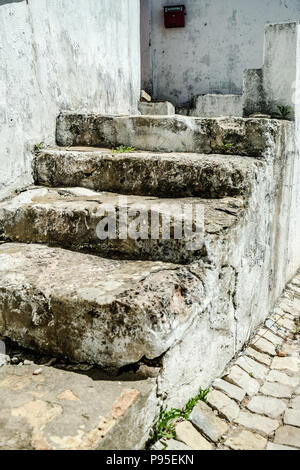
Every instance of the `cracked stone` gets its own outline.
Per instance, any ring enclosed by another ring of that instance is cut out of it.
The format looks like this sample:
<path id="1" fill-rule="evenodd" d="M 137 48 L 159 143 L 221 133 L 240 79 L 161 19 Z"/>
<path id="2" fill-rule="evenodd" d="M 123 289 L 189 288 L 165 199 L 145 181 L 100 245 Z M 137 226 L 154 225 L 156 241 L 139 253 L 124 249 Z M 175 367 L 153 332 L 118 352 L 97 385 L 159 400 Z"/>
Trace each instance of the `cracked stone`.
<path id="1" fill-rule="evenodd" d="M 298 372 L 298 369 L 299 359 L 294 357 L 275 357 L 272 362 L 271 367 L 271 369 L 282 370 L 288 370 L 294 372 Z"/>
<path id="2" fill-rule="evenodd" d="M 236 360 L 236 365 L 238 365 L 244 370 L 250 374 L 255 378 L 260 379 L 264 379 L 266 376 L 268 372 L 268 368 L 260 364 L 254 360 L 245 356 L 241 356 Z"/>
<path id="3" fill-rule="evenodd" d="M 285 426 L 282 426 L 276 431 L 275 436 L 274 443 L 286 445 L 300 448 L 300 430 L 299 428 L 287 425 L 283 425 Z"/>
<path id="4" fill-rule="evenodd" d="M 191 422 L 187 421 L 184 421 L 177 424 L 175 429 L 176 433 L 176 438 L 194 450 L 212 450 L 213 448 L 211 444 L 195 429 Z"/>
<path id="5" fill-rule="evenodd" d="M 291 377 L 284 373 L 276 370 L 271 370 L 266 378 L 267 382 L 279 382 L 279 383 L 293 387 L 296 387 L 298 384 L 300 379 L 296 377 Z"/>
<path id="6" fill-rule="evenodd" d="M 266 354 L 262 353 L 261 353 L 257 351 L 251 347 L 250 347 L 245 350 L 245 352 L 246 356 L 250 357 L 261 363 L 265 365 L 270 366 L 272 360 L 270 356 Z"/>
<path id="7" fill-rule="evenodd" d="M 246 391 L 247 394 L 251 396 L 256 394 L 258 391 L 260 387 L 259 383 L 254 379 L 246 372 L 239 367 L 234 365 L 231 369 L 229 373 L 225 378 L 227 380 L 235 385 L 239 386 Z"/>
<path id="8" fill-rule="evenodd" d="M 229 397 L 234 399 L 237 401 L 241 402 L 244 398 L 246 393 L 241 388 L 226 381 L 221 379 L 216 379 L 213 384 L 214 388 L 226 393 Z"/>
<path id="9" fill-rule="evenodd" d="M 272 434 L 279 426 L 278 421 L 273 419 L 256 414 L 253 414 L 249 412 L 241 412 L 239 416 L 235 421 L 236 423 L 241 425 L 253 431 L 256 431 L 268 435 Z"/>
<path id="10" fill-rule="evenodd" d="M 242 431 L 238 430 L 229 438 L 225 441 L 225 445 L 229 447 L 230 449 L 235 450 L 264 450 L 267 443 L 267 439 L 257 434 L 255 434 L 249 431 L 243 430 Z"/>
<path id="11" fill-rule="evenodd" d="M 215 415 L 211 408 L 205 403 L 201 401 L 196 405 L 191 414 L 190 419 L 194 425 L 210 439 L 215 442 L 219 441 L 220 438 L 228 431 L 229 427 L 226 422 L 221 419 Z"/>
<path id="12" fill-rule="evenodd" d="M 257 336 L 256 335 L 252 341 L 251 340 L 250 346 L 255 349 L 259 352 L 268 354 L 275 357 L 276 353 L 275 347 L 272 343 L 265 339 Z"/>
<path id="13" fill-rule="evenodd" d="M 292 388 L 287 385 L 285 385 L 275 382 L 265 382 L 260 391 L 265 395 L 281 398 L 291 398 L 292 394 Z"/>
<path id="14" fill-rule="evenodd" d="M 226 395 L 219 391 L 213 389 L 207 396 L 207 403 L 213 408 L 217 409 L 221 416 L 225 417 L 228 421 L 232 421 L 238 417 L 240 410 L 238 405 L 231 399 Z"/>
<path id="15" fill-rule="evenodd" d="M 254 396 L 250 401 L 246 407 L 252 412 L 265 415 L 271 418 L 278 418 L 284 411 L 288 407 L 284 401 L 274 398 L 267 397 L 261 396 Z"/>
<path id="16" fill-rule="evenodd" d="M 300 410 L 288 409 L 287 409 L 284 416 L 284 423 L 288 425 L 299 427 L 300 427 Z"/>

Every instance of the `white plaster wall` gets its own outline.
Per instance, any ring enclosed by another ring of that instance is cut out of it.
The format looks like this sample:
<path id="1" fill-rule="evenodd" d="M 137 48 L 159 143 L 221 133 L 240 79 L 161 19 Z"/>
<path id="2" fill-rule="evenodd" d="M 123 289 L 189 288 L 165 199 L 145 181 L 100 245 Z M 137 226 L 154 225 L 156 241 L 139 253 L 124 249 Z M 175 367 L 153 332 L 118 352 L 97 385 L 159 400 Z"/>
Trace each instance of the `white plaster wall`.
<path id="1" fill-rule="evenodd" d="M 291 200 L 290 204 L 291 210 L 289 236 L 288 244 L 289 248 L 288 252 L 289 266 L 287 277 L 291 278 L 300 265 L 300 223 L 299 219 L 300 209 L 300 24 L 297 24 L 296 29 L 297 30 L 296 41 L 297 45 L 296 50 L 296 76 L 293 101 L 294 105 L 295 119 L 295 156 L 293 162 L 291 183 L 290 186 L 290 194 Z"/>
<path id="2" fill-rule="evenodd" d="M 148 92 L 152 96 L 152 65 L 151 42 L 151 0 L 140 0 L 140 4 L 141 26 L 141 67 L 141 88 Z"/>
<path id="3" fill-rule="evenodd" d="M 152 52 L 153 95 L 155 99 L 169 100 L 177 105 L 187 103 L 194 95 L 211 93 L 240 94 L 242 90 L 243 72 L 246 68 L 254 69 L 262 67 L 263 59 L 264 27 L 266 23 L 273 23 L 285 21 L 294 21 L 300 19 L 300 0 L 187 0 L 183 1 L 165 0 L 152 0 L 152 30 L 151 34 Z M 186 28 L 165 29 L 163 23 L 163 5 L 181 3 L 187 5 Z"/>
<path id="4" fill-rule="evenodd" d="M 285 23 L 268 25 L 265 29 L 264 58 L 263 73 L 263 86 L 267 112 L 273 114 L 279 111 L 277 105 L 288 105 L 294 108 L 293 98 L 294 92 L 294 86 L 296 79 L 297 59 L 296 61 L 297 46 L 298 22 L 292 23 Z"/>
<path id="5" fill-rule="evenodd" d="M 31 151 L 34 145 L 42 141 L 48 144 L 54 143 L 55 133 L 55 119 L 61 110 L 82 110 L 103 113 L 113 113 L 124 114 L 137 112 L 137 105 L 140 89 L 140 23 L 139 0 L 28 0 L 6 1 L 0 0 L 0 198 L 5 196 L 12 190 L 31 182 Z"/>

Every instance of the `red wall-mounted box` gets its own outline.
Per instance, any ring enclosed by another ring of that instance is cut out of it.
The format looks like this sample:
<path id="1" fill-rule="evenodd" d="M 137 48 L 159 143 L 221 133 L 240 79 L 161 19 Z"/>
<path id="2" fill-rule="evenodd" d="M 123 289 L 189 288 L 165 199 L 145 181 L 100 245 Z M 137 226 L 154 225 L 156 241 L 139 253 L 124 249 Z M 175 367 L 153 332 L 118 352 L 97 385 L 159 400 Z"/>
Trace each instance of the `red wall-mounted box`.
<path id="1" fill-rule="evenodd" d="M 174 6 L 168 6 L 164 7 L 164 20 L 165 28 L 171 28 L 184 27 L 185 25 L 185 14 L 186 10 L 184 5 L 176 5 Z"/>

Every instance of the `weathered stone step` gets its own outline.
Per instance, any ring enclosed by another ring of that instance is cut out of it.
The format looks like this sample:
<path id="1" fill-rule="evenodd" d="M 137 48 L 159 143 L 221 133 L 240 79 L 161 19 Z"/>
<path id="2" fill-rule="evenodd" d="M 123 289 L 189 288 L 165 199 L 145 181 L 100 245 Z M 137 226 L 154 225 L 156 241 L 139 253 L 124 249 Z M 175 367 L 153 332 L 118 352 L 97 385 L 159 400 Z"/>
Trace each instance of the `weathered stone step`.
<path id="1" fill-rule="evenodd" d="M 112 154 L 111 149 L 83 148 L 71 148 L 65 150 L 59 149 L 40 151 L 34 160 L 34 175 L 36 185 L 42 185 L 60 187 L 73 187 L 80 186 L 99 191 L 108 191 L 126 194 L 145 195 L 150 195 L 162 197 L 183 197 L 194 196 L 206 198 L 218 198 L 226 196 L 233 196 L 248 193 L 257 172 L 262 162 L 253 158 L 223 155 L 205 155 L 181 153 L 177 154 L 170 154 L 154 152 L 136 152 L 124 154 Z"/>
<path id="2" fill-rule="evenodd" d="M 128 364 L 135 363 L 144 357 L 151 359 L 159 357 L 167 350 L 182 336 L 197 314 L 195 303 L 199 304 L 203 290 L 202 282 L 185 268 L 159 262 L 119 261 L 110 260 L 57 248 L 51 248 L 41 245 L 14 243 L 0 244 L 0 335 L 11 339 L 22 346 L 55 355 L 66 356 L 71 360 L 109 367 L 121 367 Z"/>
<path id="3" fill-rule="evenodd" d="M 0 204 L 0 235 L 3 241 L 14 241 L 30 243 L 43 243 L 115 258 L 159 260 L 175 263 L 186 263 L 205 256 L 203 225 L 203 216 L 206 235 L 222 236 L 227 230 L 234 226 L 244 210 L 244 198 L 226 198 L 214 200 L 195 198 L 171 199 L 159 199 L 154 197 L 132 196 L 122 196 L 112 193 L 99 193 L 83 188 L 63 188 L 53 189 L 42 187 L 36 187 L 23 192 L 12 199 Z M 189 234 L 188 229 L 200 231 L 196 237 L 196 245 L 191 247 L 190 243 L 194 238 L 194 234 Z M 193 209 L 193 217 L 189 217 L 188 208 Z M 108 227 L 108 214 L 111 218 Z M 112 233 L 107 234 L 108 228 Z"/>
<path id="4" fill-rule="evenodd" d="M 57 120 L 57 144 L 63 146 L 79 145 L 115 147 L 119 145 L 130 146 L 145 150 L 167 152 L 191 152 L 209 154 L 214 153 L 256 156 L 264 156 L 269 149 L 273 149 L 280 142 L 282 132 L 287 125 L 286 121 L 251 118 L 205 118 L 189 117 L 177 115 L 173 116 L 133 116 L 113 117 L 90 114 L 62 113 Z M 293 129 L 293 123 L 288 124 Z"/>
<path id="5" fill-rule="evenodd" d="M 155 379 L 148 378 L 141 373 L 135 375 L 123 374 L 114 380 L 97 368 L 80 367 L 75 365 L 69 370 L 60 367 L 60 360 L 55 368 L 35 363 L 24 365 L 10 365 L 0 368 L 0 390 L 1 412 L 0 450 L 141 450 L 145 445 L 158 412 L 158 402 L 155 391 L 156 387 Z M 36 375 L 37 368 L 41 373 Z"/>

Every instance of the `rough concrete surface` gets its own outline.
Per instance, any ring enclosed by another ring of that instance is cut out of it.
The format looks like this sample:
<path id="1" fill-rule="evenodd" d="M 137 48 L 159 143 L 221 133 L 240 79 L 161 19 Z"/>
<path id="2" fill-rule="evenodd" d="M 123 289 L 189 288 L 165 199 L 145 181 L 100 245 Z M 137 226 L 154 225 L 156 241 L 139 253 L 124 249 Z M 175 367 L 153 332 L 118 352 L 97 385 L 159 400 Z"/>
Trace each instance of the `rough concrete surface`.
<path id="1" fill-rule="evenodd" d="M 57 144 L 63 146 L 78 145 L 115 147 L 119 145 L 131 146 L 144 150 L 167 152 L 192 152 L 209 154 L 214 153 L 253 156 L 261 156 L 269 149 L 279 145 L 281 132 L 288 126 L 293 130 L 293 124 L 275 120 L 234 118 L 203 118 L 189 117 L 177 115 L 173 116 L 116 116 L 112 117 L 93 114 L 75 114 L 70 112 L 61 114 L 57 120 Z"/>
<path id="2" fill-rule="evenodd" d="M 175 115 L 175 108 L 173 104 L 167 101 L 155 101 L 157 102 L 152 102 L 148 103 L 144 102 L 139 102 L 138 107 L 139 112 L 143 115 Z"/>
<path id="3" fill-rule="evenodd" d="M 246 157 L 213 154 L 209 155 L 178 153 L 141 152 L 137 151 L 127 154 L 112 154 L 111 150 L 86 147 L 71 147 L 67 149 L 44 149 L 39 152 L 34 160 L 34 176 L 36 184 L 47 186 L 69 186 L 73 187 L 80 186 L 99 191 L 119 192 L 123 194 L 149 195 L 163 197 L 185 197 L 194 196 L 206 198 L 218 198 L 226 196 L 234 196 L 248 193 L 262 165 L 261 160 Z"/>
<path id="4" fill-rule="evenodd" d="M 91 370 L 85 373 L 65 370 L 53 367 L 42 366 L 40 375 L 35 375 L 36 364 L 0 367 L 0 387 L 1 407 L 0 430 L 0 450 L 114 450 L 140 450 L 145 444 L 158 411 L 158 403 L 155 393 L 155 381 L 151 379 L 140 380 L 127 376 L 127 378 L 119 377 L 113 380 L 103 373 Z"/>
<path id="5" fill-rule="evenodd" d="M 186 269 L 161 263 L 145 262 L 115 261 L 55 248 L 49 248 L 41 245 L 5 244 L 0 246 L 0 333 L 16 341 L 25 347 L 36 348 L 51 353 L 66 356 L 75 361 L 82 361 L 117 367 L 136 362 L 144 356 L 150 359 L 158 357 L 180 338 L 196 314 L 195 303 L 201 302 L 203 294 L 203 286 L 193 274 Z"/>
<path id="6" fill-rule="evenodd" d="M 205 95 L 199 95 L 194 97 L 189 115 L 191 116 L 206 117 L 235 116 L 236 117 L 243 115 L 242 108 L 242 95 L 210 94 Z"/>
<path id="7" fill-rule="evenodd" d="M 243 198 L 203 199 L 198 198 L 162 199 L 153 197 L 133 196 L 122 197 L 113 193 L 99 193 L 83 188 L 66 188 L 50 189 L 41 187 L 27 190 L 11 200 L 0 204 L 0 232 L 2 240 L 23 242 L 46 243 L 76 250 L 120 258 L 157 260 L 175 263 L 187 263 L 206 256 L 206 251 L 204 238 L 223 236 L 237 223 L 244 212 L 245 202 Z M 186 233 L 183 224 L 192 224 L 202 232 L 202 222 L 196 218 L 200 214 L 195 211 L 199 205 L 204 218 L 203 234 L 199 232 L 199 244 L 193 249 L 188 248 L 193 236 Z M 163 225 L 159 217 L 166 217 L 171 222 L 168 230 L 170 237 L 165 239 Z M 107 219 L 110 215 L 115 217 L 112 235 L 107 238 Z M 191 221 L 184 209 L 188 205 L 195 206 Z M 143 213 L 143 226 L 139 230 L 137 214 Z M 122 222 L 126 210 L 128 226 L 125 234 Z M 181 230 L 180 238 L 176 238 L 176 226 Z M 99 232 L 102 226 L 103 234 Z M 133 235 L 136 228 L 136 236 Z"/>

